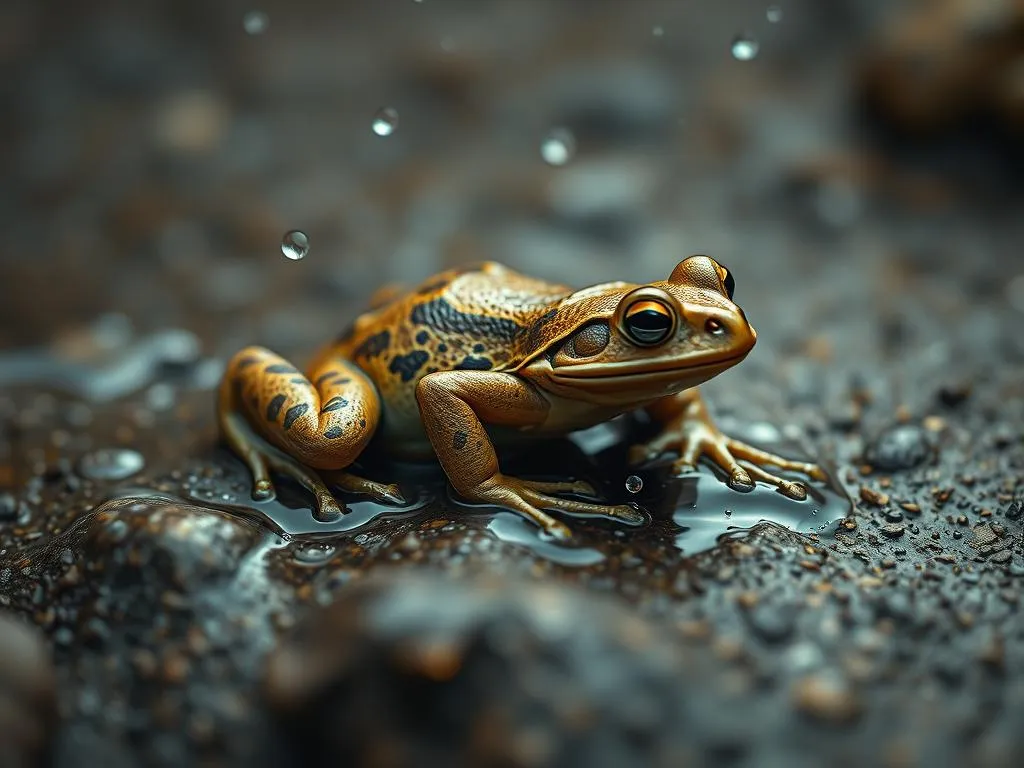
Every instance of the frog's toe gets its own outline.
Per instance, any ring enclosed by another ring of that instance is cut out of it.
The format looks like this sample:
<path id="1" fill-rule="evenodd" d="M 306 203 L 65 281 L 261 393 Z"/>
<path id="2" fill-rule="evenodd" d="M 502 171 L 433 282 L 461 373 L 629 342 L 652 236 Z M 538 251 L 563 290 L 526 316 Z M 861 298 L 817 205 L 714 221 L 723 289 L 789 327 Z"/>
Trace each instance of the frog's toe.
<path id="1" fill-rule="evenodd" d="M 748 492 L 754 489 L 754 482 L 747 471 L 739 467 L 731 473 L 727 484 L 734 490 Z"/>
<path id="2" fill-rule="evenodd" d="M 646 522 L 646 516 L 639 508 L 631 505 L 605 505 L 549 496 L 524 486 L 521 492 L 526 501 L 542 509 L 550 509 L 573 515 L 596 516 L 610 517 L 630 525 L 640 525 Z"/>
<path id="3" fill-rule="evenodd" d="M 749 462 L 744 462 L 744 467 L 753 477 L 777 488 L 781 493 L 789 498 L 799 501 L 804 501 L 807 497 L 807 489 L 803 484 L 785 479 L 772 474 Z"/>
<path id="4" fill-rule="evenodd" d="M 257 501 L 266 501 L 274 498 L 275 494 L 274 488 L 272 484 L 269 480 L 260 480 L 255 483 L 252 493 L 252 498 Z"/>

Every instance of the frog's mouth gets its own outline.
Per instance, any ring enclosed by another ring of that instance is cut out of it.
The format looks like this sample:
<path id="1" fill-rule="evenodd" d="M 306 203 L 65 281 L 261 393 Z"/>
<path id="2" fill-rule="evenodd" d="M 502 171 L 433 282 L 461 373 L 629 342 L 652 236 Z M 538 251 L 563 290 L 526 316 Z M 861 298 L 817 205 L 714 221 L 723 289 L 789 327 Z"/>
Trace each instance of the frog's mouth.
<path id="1" fill-rule="evenodd" d="M 552 370 L 547 374 L 551 381 L 559 386 L 572 387 L 603 393 L 618 392 L 626 393 L 636 390 L 647 392 L 660 389 L 664 392 L 679 391 L 702 383 L 738 363 L 749 354 L 750 349 L 743 352 L 714 359 L 688 362 L 677 358 L 660 362 L 652 361 L 644 366 L 633 363 L 606 363 L 594 365 L 575 365 Z"/>

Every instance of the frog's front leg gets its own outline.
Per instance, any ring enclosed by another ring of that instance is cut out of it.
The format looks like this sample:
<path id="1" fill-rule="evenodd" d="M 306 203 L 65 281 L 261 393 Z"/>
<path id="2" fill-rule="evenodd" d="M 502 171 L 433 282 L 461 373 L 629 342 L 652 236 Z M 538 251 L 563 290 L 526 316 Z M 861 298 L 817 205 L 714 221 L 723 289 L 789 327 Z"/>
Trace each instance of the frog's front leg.
<path id="1" fill-rule="evenodd" d="M 253 497 L 265 499 L 274 495 L 269 470 L 292 477 L 315 495 L 320 516 L 325 518 L 342 511 L 315 469 L 346 489 L 369 493 L 382 501 L 403 501 L 396 486 L 377 484 L 339 471 L 353 463 L 372 437 L 380 416 L 380 402 L 374 386 L 352 362 L 334 355 L 323 356 L 307 378 L 283 358 L 261 347 L 249 347 L 236 354 L 229 363 L 219 391 L 218 420 L 225 440 L 247 463 L 255 479 Z"/>
<path id="2" fill-rule="evenodd" d="M 582 502 L 549 495 L 550 493 L 587 491 L 585 484 L 536 482 L 506 476 L 500 470 L 494 447 L 484 427 L 484 423 L 496 426 L 526 427 L 539 426 L 545 421 L 550 404 L 537 389 L 524 380 L 508 373 L 462 370 L 433 373 L 418 382 L 416 393 L 425 430 L 443 468 L 456 491 L 470 501 L 493 504 L 514 510 L 530 519 L 550 534 L 564 539 L 570 535 L 569 528 L 540 510 L 551 509 L 573 514 L 594 514 L 615 517 L 637 525 L 644 520 L 640 512 L 628 505 L 610 506 Z"/>
<path id="3" fill-rule="evenodd" d="M 741 490 L 750 490 L 753 486 L 753 478 L 777 487 L 784 494 L 796 500 L 806 499 L 806 488 L 801 484 L 784 479 L 762 469 L 763 464 L 805 474 L 820 481 L 826 477 L 822 469 L 814 464 L 790 460 L 759 449 L 724 435 L 713 422 L 702 398 L 695 388 L 657 401 L 646 409 L 652 418 L 662 425 L 662 430 L 652 441 L 632 447 L 629 460 L 634 464 L 653 459 L 668 450 L 678 450 L 680 455 L 672 467 L 677 471 L 693 467 L 702 455 L 706 456 L 729 475 L 729 486 Z"/>

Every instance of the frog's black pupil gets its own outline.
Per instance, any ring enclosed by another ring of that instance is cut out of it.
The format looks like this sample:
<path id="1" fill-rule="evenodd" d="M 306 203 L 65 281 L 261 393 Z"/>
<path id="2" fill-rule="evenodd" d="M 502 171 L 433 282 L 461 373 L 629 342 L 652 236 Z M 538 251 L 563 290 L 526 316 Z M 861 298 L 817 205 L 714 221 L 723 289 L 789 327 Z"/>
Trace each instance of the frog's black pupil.
<path id="1" fill-rule="evenodd" d="M 735 281 L 731 272 L 723 267 L 725 270 L 725 275 L 724 284 L 729 299 L 732 300 L 735 292 Z"/>
<path id="2" fill-rule="evenodd" d="M 653 309 L 644 309 L 629 315 L 626 323 L 628 332 L 633 339 L 641 344 L 655 344 L 665 339 L 671 329 L 671 318 L 665 314 Z"/>

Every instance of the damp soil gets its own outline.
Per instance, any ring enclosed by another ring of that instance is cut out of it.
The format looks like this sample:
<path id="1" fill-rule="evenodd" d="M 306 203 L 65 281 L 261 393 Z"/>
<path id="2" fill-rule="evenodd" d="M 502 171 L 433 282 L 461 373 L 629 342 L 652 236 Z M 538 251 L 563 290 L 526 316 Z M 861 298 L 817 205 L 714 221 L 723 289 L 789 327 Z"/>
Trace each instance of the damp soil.
<path id="1" fill-rule="evenodd" d="M 885 116 L 857 114 L 856 72 L 888 24 L 881 4 L 789 2 L 776 23 L 759 3 L 521 3 L 425 3 L 398 6 L 264 3 L 265 27 L 247 34 L 240 10 L 194 2 L 81 8 L 17 1 L 2 12 L 4 144 L 0 159 L 0 649 L 0 739 L 15 765 L 417 765 L 559 766 L 676 765 L 1016 765 L 1024 746 L 1018 718 L 1024 703 L 1024 250 L 1024 182 L 1014 150 L 987 132 L 886 143 Z M 348 324 L 382 282 L 410 282 L 483 256 L 569 284 L 660 279 L 692 251 L 720 257 L 736 277 L 736 298 L 760 335 L 751 357 L 704 387 L 713 415 L 727 433 L 783 454 L 822 462 L 831 477 L 798 503 L 764 486 L 732 492 L 710 465 L 672 477 L 669 457 L 632 469 L 624 457 L 642 423 L 628 418 L 501 460 L 520 476 L 587 479 L 609 502 L 637 504 L 646 520 L 636 527 L 601 518 L 566 518 L 574 538 L 554 542 L 516 514 L 455 499 L 437 465 L 366 464 L 368 476 L 400 483 L 410 504 L 392 507 L 346 496 L 347 515 L 318 522 L 302 489 L 280 480 L 275 500 L 254 502 L 245 466 L 219 443 L 212 407 L 225 360 L 244 344 L 264 344 L 300 365 Z M 558 168 L 545 163 L 540 144 L 556 128 L 573 136 L 571 157 Z M 308 236 L 303 259 L 284 258 L 280 238 L 296 228 Z M 742 32 L 760 41 L 754 60 L 733 60 L 728 46 Z M 387 107 L 400 116 L 387 136 L 374 133 L 374 116 Z"/>

